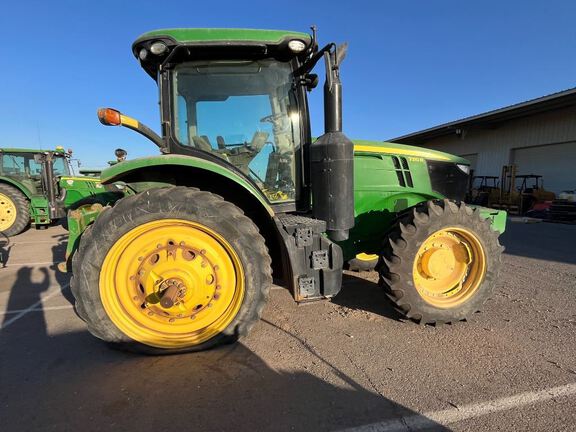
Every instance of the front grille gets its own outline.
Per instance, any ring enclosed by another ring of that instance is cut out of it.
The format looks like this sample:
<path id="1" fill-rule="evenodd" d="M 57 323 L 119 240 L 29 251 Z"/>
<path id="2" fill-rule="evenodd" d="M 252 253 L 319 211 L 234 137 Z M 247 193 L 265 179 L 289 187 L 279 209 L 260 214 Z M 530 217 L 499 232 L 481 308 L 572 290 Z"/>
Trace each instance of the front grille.
<path id="1" fill-rule="evenodd" d="M 392 160 L 395 168 L 399 184 L 402 188 L 407 186 L 411 188 L 413 187 L 413 182 L 408 163 L 406 158 L 402 157 L 392 156 Z"/>
<path id="2" fill-rule="evenodd" d="M 444 162 L 427 160 L 427 163 L 432 189 L 446 198 L 456 200 L 464 200 L 466 194 L 468 182 L 468 175 L 458 168 L 456 164 L 451 162 Z"/>

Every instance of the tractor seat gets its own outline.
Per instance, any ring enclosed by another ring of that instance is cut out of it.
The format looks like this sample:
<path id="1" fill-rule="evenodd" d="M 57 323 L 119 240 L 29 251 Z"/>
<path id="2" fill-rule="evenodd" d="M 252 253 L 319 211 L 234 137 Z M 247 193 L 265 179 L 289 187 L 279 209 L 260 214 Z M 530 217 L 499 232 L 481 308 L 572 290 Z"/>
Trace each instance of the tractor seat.
<path id="1" fill-rule="evenodd" d="M 259 131 L 255 133 L 249 146 L 253 151 L 259 152 L 264 146 L 269 136 L 268 132 Z"/>
<path id="2" fill-rule="evenodd" d="M 208 152 L 212 152 L 213 149 L 207 136 L 193 136 L 192 139 L 195 147 Z"/>

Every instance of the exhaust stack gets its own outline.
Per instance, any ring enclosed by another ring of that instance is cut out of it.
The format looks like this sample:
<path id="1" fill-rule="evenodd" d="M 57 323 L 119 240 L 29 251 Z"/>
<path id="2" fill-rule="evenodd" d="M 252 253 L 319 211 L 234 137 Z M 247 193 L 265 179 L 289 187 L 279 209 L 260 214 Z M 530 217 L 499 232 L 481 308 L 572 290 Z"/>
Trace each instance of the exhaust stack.
<path id="1" fill-rule="evenodd" d="M 325 133 L 311 145 L 310 151 L 312 186 L 313 214 L 315 218 L 326 221 L 328 236 L 335 241 L 342 241 L 348 238 L 350 229 L 354 226 L 353 163 L 353 144 L 342 132 L 342 86 L 339 75 L 339 66 L 344 57 L 347 46 L 343 46 L 324 52 L 326 72 L 326 78 L 324 86 L 324 101 Z"/>

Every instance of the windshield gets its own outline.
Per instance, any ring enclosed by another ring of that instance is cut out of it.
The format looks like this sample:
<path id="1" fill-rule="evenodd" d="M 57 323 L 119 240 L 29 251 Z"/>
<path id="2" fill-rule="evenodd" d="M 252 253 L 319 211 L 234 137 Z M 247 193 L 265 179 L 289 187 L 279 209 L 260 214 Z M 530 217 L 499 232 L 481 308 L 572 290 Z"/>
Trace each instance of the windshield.
<path id="1" fill-rule="evenodd" d="M 2 175 L 26 178 L 40 178 L 42 171 L 42 164 L 34 160 L 35 153 L 17 153 L 13 154 L 5 153 L 1 155 L 1 167 L 0 172 Z M 69 169 L 66 157 L 54 155 L 53 170 L 55 176 L 69 175 Z"/>
<path id="2" fill-rule="evenodd" d="M 299 112 L 292 90 L 292 70 L 289 64 L 270 60 L 236 62 L 208 61 L 183 63 L 176 68 L 173 75 L 174 89 L 175 134 L 181 144 L 212 153 L 234 165 L 258 184 L 271 202 L 295 200 L 295 155 L 300 143 Z"/>

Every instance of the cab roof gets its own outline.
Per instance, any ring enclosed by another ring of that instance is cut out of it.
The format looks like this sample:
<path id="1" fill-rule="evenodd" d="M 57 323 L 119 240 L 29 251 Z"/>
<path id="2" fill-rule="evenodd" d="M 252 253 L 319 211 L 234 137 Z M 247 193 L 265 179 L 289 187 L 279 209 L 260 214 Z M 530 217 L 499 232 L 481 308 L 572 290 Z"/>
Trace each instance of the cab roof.
<path id="1" fill-rule="evenodd" d="M 0 147 L 0 153 L 34 153 L 53 152 L 59 154 L 63 154 L 65 153 L 63 149 L 44 149 L 20 148 L 6 148 Z"/>
<path id="2" fill-rule="evenodd" d="M 278 44 L 287 39 L 301 39 L 305 42 L 310 42 L 311 38 L 308 33 L 278 30 L 244 29 L 216 28 L 174 28 L 172 29 L 161 29 L 148 32 L 143 34 L 134 42 L 134 46 L 151 39 L 171 39 L 178 44 L 204 44 L 210 42 L 263 42 L 269 44 Z"/>
<path id="3" fill-rule="evenodd" d="M 209 59 L 214 57 L 219 58 L 242 58 L 283 57 L 287 59 L 296 55 L 287 49 L 288 42 L 295 39 L 304 42 L 306 49 L 297 55 L 303 55 L 310 52 L 312 38 L 308 33 L 280 30 L 221 28 L 174 28 L 156 30 L 145 33 L 138 37 L 132 46 L 132 52 L 146 72 L 155 79 L 160 65 L 172 52 L 177 47 L 186 47 L 186 58 Z M 150 53 L 149 49 L 154 42 L 162 42 L 167 45 L 168 49 L 164 55 L 154 55 Z M 140 54 L 143 49 L 149 50 L 144 59 Z M 172 55 L 171 59 L 177 62 L 183 59 Z"/>

